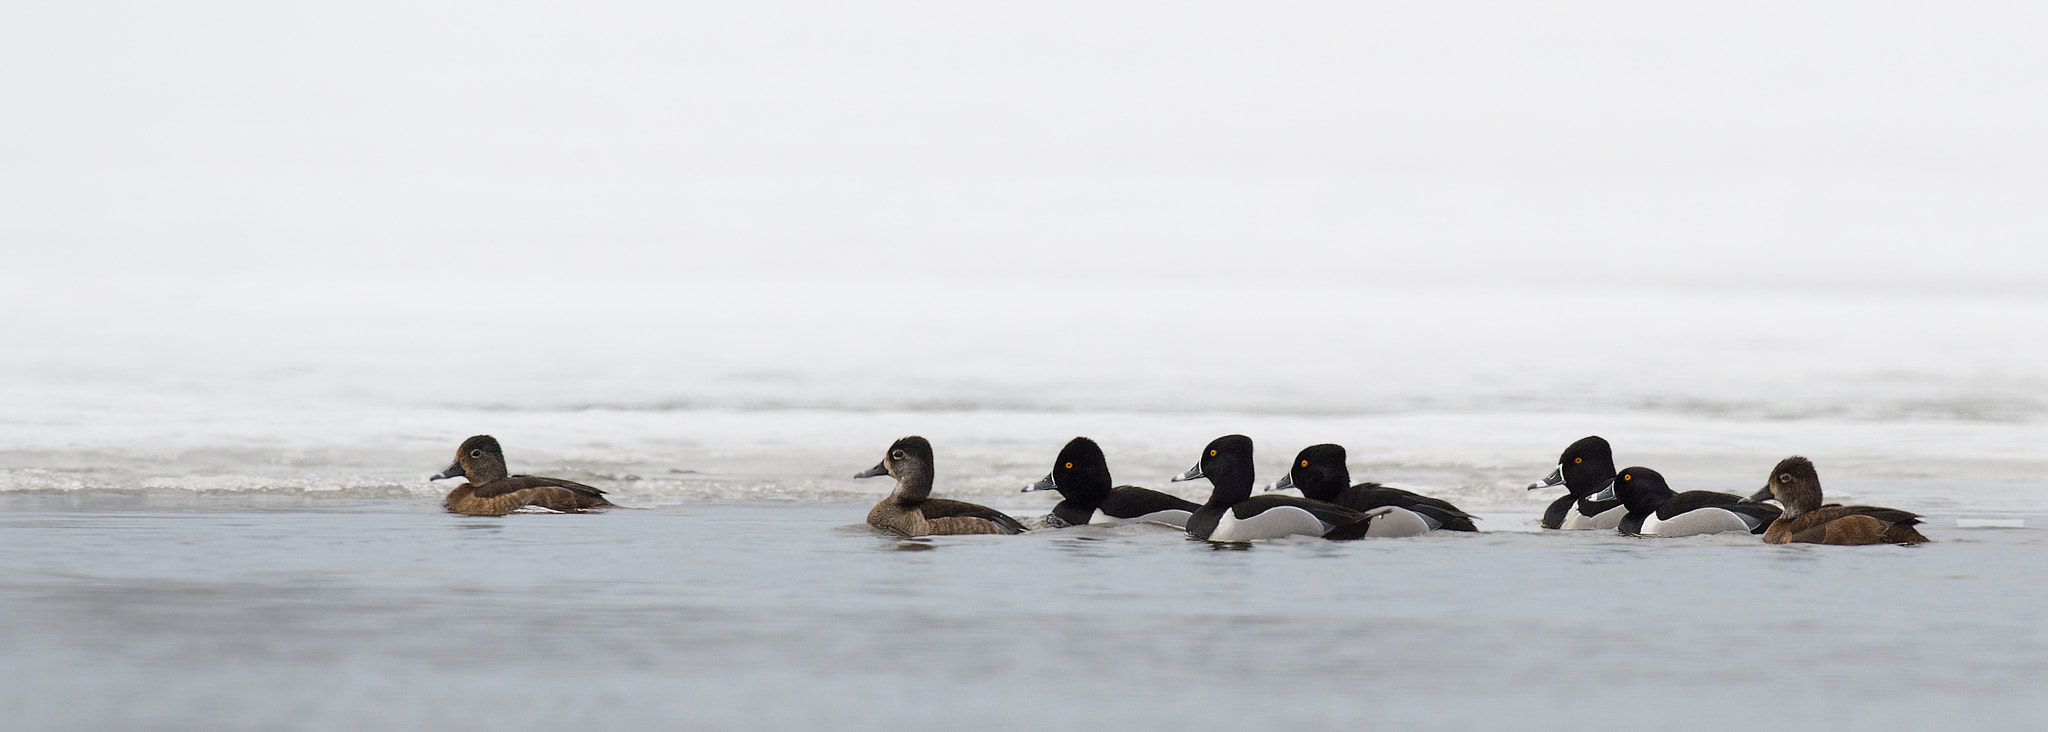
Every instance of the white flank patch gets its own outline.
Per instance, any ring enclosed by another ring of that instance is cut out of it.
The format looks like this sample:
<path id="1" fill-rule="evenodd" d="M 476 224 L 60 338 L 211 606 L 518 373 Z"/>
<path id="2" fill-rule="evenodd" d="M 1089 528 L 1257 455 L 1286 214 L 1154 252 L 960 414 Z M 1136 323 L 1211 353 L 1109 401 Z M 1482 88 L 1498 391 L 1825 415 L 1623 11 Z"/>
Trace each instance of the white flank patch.
<path id="1" fill-rule="evenodd" d="M 1107 515 L 1098 510 L 1093 516 L 1090 523 L 1094 525 L 1113 525 L 1129 523 L 1156 523 L 1184 529 L 1191 515 L 1190 511 L 1178 509 L 1169 509 L 1154 512 L 1127 519 L 1121 519 Z"/>
<path id="2" fill-rule="evenodd" d="M 1658 519 L 1654 513 L 1647 517 L 1640 533 L 1646 536 L 1672 537 L 1719 533 L 1733 531 L 1749 532 L 1750 527 L 1738 514 L 1719 508 L 1702 508 L 1680 514 L 1667 521 Z"/>
<path id="3" fill-rule="evenodd" d="M 1327 530 L 1324 524 L 1307 510 L 1292 506 L 1278 506 L 1242 520 L 1236 519 L 1233 511 L 1226 510 L 1209 538 L 1212 541 L 1245 541 L 1279 538 L 1292 535 L 1320 536 Z"/>
<path id="4" fill-rule="evenodd" d="M 1568 512 L 1560 528 L 1568 530 L 1615 530 L 1627 513 L 1626 506 L 1617 506 L 1593 517 L 1588 517 L 1579 512 L 1575 504 Z"/>
<path id="5" fill-rule="evenodd" d="M 1429 523 L 1415 512 L 1400 507 L 1387 507 L 1387 510 L 1372 518 L 1366 536 L 1371 537 L 1404 537 L 1422 535 L 1430 531 Z"/>

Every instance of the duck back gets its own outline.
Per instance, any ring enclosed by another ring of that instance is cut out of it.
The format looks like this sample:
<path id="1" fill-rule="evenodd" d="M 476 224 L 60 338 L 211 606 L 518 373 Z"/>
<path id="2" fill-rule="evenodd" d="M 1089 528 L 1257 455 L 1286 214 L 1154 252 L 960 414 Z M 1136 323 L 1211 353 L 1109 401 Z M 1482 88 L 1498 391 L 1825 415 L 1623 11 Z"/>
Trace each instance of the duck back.
<path id="1" fill-rule="evenodd" d="M 1921 522 L 1917 514 L 1895 509 L 1879 507 L 1828 505 L 1801 515 L 1774 521 L 1765 533 L 1764 540 L 1769 543 L 1812 543 L 1838 545 L 1915 544 L 1930 541 L 1913 527 Z"/>

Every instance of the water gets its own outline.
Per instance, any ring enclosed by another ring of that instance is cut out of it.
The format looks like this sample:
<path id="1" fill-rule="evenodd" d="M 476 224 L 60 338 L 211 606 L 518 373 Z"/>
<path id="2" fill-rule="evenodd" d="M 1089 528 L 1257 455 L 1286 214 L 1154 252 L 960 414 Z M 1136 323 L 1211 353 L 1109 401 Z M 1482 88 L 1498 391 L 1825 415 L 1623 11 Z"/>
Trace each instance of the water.
<path id="1" fill-rule="evenodd" d="M 665 724 L 699 728 L 899 728 L 907 724 L 1037 729 L 1055 718 L 1109 727 L 1227 729 L 1256 725 L 1565 729 L 1646 713 L 1683 728 L 1736 729 L 1768 719 L 1892 729 L 1960 722 L 2020 728 L 2045 711 L 2032 683 L 2048 667 L 2048 635 L 2033 616 L 2047 592 L 2038 530 L 1933 529 L 1937 543 L 1917 548 L 1772 547 L 1724 536 L 1653 542 L 1587 533 L 1521 531 L 1340 544 L 1297 539 L 1226 552 L 1157 527 L 1088 528 L 1023 536 L 887 540 L 857 524 L 861 503 L 704 502 L 594 516 L 450 517 L 417 500 L 202 496 L 155 500 L 100 493 L 1 497 L 0 542 L 13 567 L 0 589 L 6 613 L 3 701 L 15 729 L 408 727 L 466 729 Z M 1533 514 L 1481 512 L 1490 527 L 1520 527 Z"/>

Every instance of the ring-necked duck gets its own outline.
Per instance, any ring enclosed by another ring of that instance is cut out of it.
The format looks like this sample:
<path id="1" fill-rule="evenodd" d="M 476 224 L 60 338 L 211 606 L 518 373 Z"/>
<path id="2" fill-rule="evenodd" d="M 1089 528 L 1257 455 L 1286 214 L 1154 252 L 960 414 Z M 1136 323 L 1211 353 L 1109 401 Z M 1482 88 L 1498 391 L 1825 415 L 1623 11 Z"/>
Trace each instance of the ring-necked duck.
<path id="1" fill-rule="evenodd" d="M 1541 524 L 1544 528 L 1573 530 L 1596 529 L 1615 529 L 1627 511 L 1613 490 L 1616 473 L 1610 445 L 1600 436 L 1589 436 L 1573 443 L 1561 454 L 1558 467 L 1540 482 L 1528 486 L 1529 491 L 1565 485 L 1568 494 L 1553 502 L 1546 511 Z"/>
<path id="2" fill-rule="evenodd" d="M 1214 487 L 1208 500 L 1188 519 L 1187 530 L 1192 538 L 1220 542 L 1241 542 L 1297 535 L 1319 536 L 1328 539 L 1355 539 L 1370 536 L 1407 536 L 1427 530 L 1414 514 L 1385 507 L 1363 513 L 1329 503 L 1291 496 L 1273 495 L 1251 496 L 1255 477 L 1252 461 L 1254 443 L 1244 435 L 1227 435 L 1210 442 L 1196 466 L 1171 480 L 1178 482 L 1207 477 Z"/>
<path id="3" fill-rule="evenodd" d="M 1628 511 L 1618 526 L 1619 534 L 1639 536 L 1673 537 L 1738 531 L 1759 534 L 1781 514 L 1778 508 L 1767 504 L 1748 502 L 1738 495 L 1709 491 L 1672 492 L 1662 474 L 1648 468 L 1632 467 L 1620 471 L 1615 488 Z"/>
<path id="4" fill-rule="evenodd" d="M 443 499 L 447 511 L 464 514 L 487 516 L 505 515 L 529 505 L 557 511 L 572 512 L 613 506 L 597 488 L 561 479 L 509 474 L 499 442 L 489 435 L 477 435 L 465 440 L 458 449 L 454 463 L 430 480 L 465 477 L 470 480 L 456 487 Z"/>
<path id="5" fill-rule="evenodd" d="M 1268 492 L 1299 488 L 1304 497 L 1360 511 L 1366 511 L 1386 506 L 1413 513 L 1431 530 L 1477 531 L 1472 516 L 1446 501 L 1370 482 L 1351 485 L 1345 448 L 1335 444 L 1321 444 L 1305 448 L 1298 454 L 1287 475 L 1268 488 Z"/>
<path id="6" fill-rule="evenodd" d="M 929 442 L 918 435 L 897 439 L 885 453 L 883 460 L 872 468 L 853 477 L 864 478 L 888 474 L 898 481 L 891 494 L 873 507 L 867 517 L 868 524 L 902 537 L 973 534 L 1016 534 L 1025 531 L 1024 526 L 1014 518 L 993 509 L 967 502 L 929 498 L 935 473 L 933 452 Z"/>
<path id="7" fill-rule="evenodd" d="M 1076 437 L 1064 446 L 1055 461 L 1053 468 L 1043 480 L 1025 487 L 1023 491 L 1057 490 L 1063 498 L 1045 519 L 1045 528 L 1130 522 L 1154 522 L 1185 529 L 1189 517 L 1200 505 L 1168 494 L 1135 486 L 1112 486 L 1113 482 L 1102 451 L 1095 442 L 1085 437 Z"/>
<path id="8" fill-rule="evenodd" d="M 1764 533 L 1764 541 L 1770 543 L 1812 543 L 1842 545 L 1915 544 L 1930 541 L 1913 527 L 1921 522 L 1918 514 L 1896 509 L 1866 506 L 1823 505 L 1822 489 L 1812 462 L 1805 457 L 1793 456 L 1783 460 L 1774 469 L 1766 485 L 1748 500 L 1755 502 L 1775 498 L 1784 506 L 1782 516 L 1771 523 Z"/>

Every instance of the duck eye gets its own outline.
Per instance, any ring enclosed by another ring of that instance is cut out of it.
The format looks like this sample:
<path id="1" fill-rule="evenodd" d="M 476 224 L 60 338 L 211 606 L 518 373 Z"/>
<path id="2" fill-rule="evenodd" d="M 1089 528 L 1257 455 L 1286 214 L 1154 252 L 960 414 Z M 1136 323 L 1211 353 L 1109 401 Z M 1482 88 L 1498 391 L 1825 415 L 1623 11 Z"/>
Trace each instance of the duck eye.
<path id="1" fill-rule="evenodd" d="M 896 460 L 902 460 L 908 458 L 905 452 L 901 450 L 896 450 L 891 453 L 890 458 Z"/>
<path id="2" fill-rule="evenodd" d="M 1789 474 L 1780 474 L 1777 479 L 1782 483 L 1788 483 L 1792 482 L 1792 476 Z"/>
<path id="3" fill-rule="evenodd" d="M 1305 460 L 1301 460 L 1299 464 L 1301 468 L 1302 467 L 1308 467 L 1309 461 Z"/>
<path id="4" fill-rule="evenodd" d="M 1622 480 L 1627 481 L 1632 480 L 1632 474 L 1622 474 Z"/>
<path id="5" fill-rule="evenodd" d="M 473 459 L 480 459 L 484 456 L 484 452 L 480 449 L 474 449 L 469 453 L 469 457 Z"/>
<path id="6" fill-rule="evenodd" d="M 1064 469 L 1071 469 L 1075 466 L 1070 462 L 1068 462 L 1064 464 Z"/>
<path id="7" fill-rule="evenodd" d="M 1209 451 L 1209 456 L 1216 456 L 1218 455 L 1218 451 L 1213 449 Z"/>
<path id="8" fill-rule="evenodd" d="M 1583 458 L 1574 457 L 1573 462 L 1575 464 L 1580 464 L 1583 462 Z"/>

